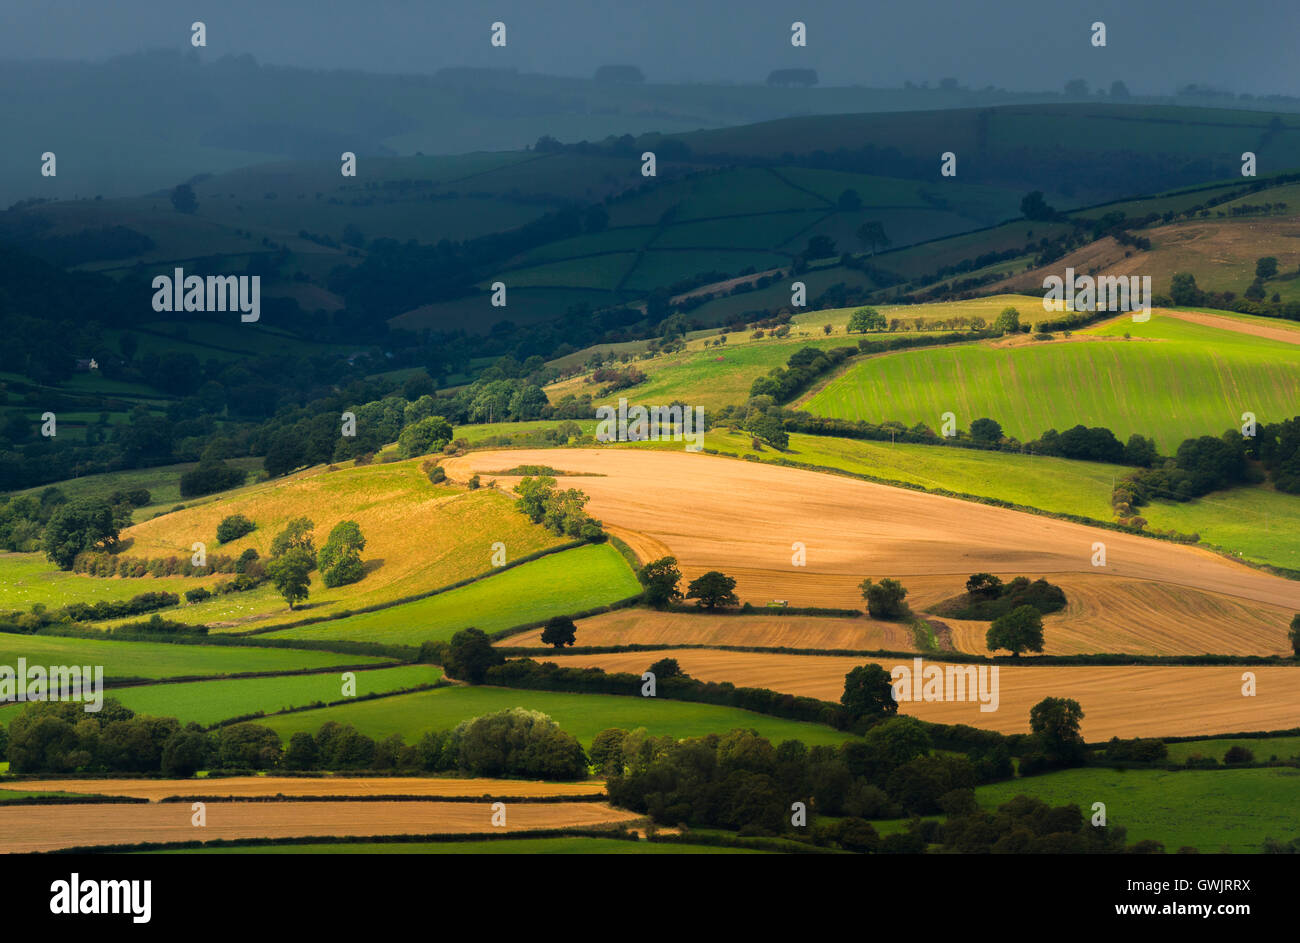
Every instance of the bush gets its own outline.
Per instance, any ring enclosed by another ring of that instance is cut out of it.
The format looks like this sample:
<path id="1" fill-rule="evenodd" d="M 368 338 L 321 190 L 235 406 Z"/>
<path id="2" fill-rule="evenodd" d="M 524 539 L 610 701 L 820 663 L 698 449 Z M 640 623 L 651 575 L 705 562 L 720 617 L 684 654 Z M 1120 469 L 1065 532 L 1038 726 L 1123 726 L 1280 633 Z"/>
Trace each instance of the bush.
<path id="1" fill-rule="evenodd" d="M 186 601 L 192 604 L 201 602 L 214 596 L 209 590 L 203 587 L 196 587 L 185 592 Z"/>
<path id="2" fill-rule="evenodd" d="M 398 438 L 398 453 L 403 459 L 439 451 L 452 439 L 453 429 L 446 419 L 440 416 L 429 416 L 404 428 Z"/>
<path id="3" fill-rule="evenodd" d="M 868 613 L 876 619 L 895 620 L 905 617 L 910 611 L 904 600 L 908 592 L 899 581 L 885 577 L 878 585 L 868 578 L 860 584 L 862 595 L 867 604 Z"/>
<path id="4" fill-rule="evenodd" d="M 1234 745 L 1227 750 L 1224 756 L 1223 761 L 1224 765 L 1239 765 L 1253 763 L 1255 759 L 1253 752 L 1244 746 Z"/>
<path id="5" fill-rule="evenodd" d="M 256 525 L 252 521 L 239 513 L 225 517 L 219 524 L 216 531 L 217 544 L 229 543 L 255 530 Z"/>

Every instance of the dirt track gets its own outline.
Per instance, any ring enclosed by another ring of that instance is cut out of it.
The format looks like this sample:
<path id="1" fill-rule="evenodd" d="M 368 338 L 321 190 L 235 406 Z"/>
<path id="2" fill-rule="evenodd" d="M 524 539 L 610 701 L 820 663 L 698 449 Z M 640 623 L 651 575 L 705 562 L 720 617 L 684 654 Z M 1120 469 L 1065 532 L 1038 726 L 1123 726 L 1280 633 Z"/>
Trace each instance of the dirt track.
<path id="1" fill-rule="evenodd" d="M 1161 309 L 1162 315 L 1222 330 L 1226 330 L 1290 344 L 1300 344 L 1300 331 L 1293 327 L 1283 326 L 1291 322 L 1281 322 L 1281 326 L 1274 326 L 1246 320 L 1220 316 L 1203 313 Z"/>
<path id="2" fill-rule="evenodd" d="M 1283 667 L 1187 667 L 1179 666 L 1093 667 L 1000 666 L 997 711 L 981 712 L 978 703 L 928 702 L 900 704 L 900 711 L 929 721 L 952 724 L 962 723 L 1007 733 L 1028 732 L 1030 707 L 1049 696 L 1074 698 L 1086 713 L 1081 729 L 1089 741 L 1106 740 L 1113 736 L 1184 736 L 1293 728 L 1300 723 L 1300 670 Z M 641 672 L 661 657 L 674 657 L 689 675 L 703 681 L 724 681 L 835 701 L 843 694 L 844 676 L 853 668 L 873 660 L 840 656 L 795 656 L 711 650 L 670 650 L 596 655 L 573 655 L 554 659 L 561 665 L 575 667 L 597 666 L 612 671 Z M 1243 671 L 1256 673 L 1257 695 L 1245 698 L 1241 692 Z M 888 670 L 897 665 L 912 666 L 906 659 L 876 661 Z"/>
<path id="3" fill-rule="evenodd" d="M 739 597 L 761 606 L 778 597 L 793 605 L 861 607 L 857 584 L 865 577 L 902 577 L 919 606 L 959 593 L 968 574 L 984 570 L 1001 574 L 1052 575 L 1066 586 L 1076 608 L 1057 619 L 1066 630 L 1051 634 L 1053 651 L 1219 652 L 1261 654 L 1285 652 L 1287 623 L 1300 608 L 1300 583 L 1257 571 L 1204 550 L 955 499 L 824 474 L 685 452 L 618 449 L 475 452 L 444 463 L 452 479 L 519 464 L 543 464 L 605 476 L 582 478 L 578 485 L 590 496 L 589 512 L 624 533 L 639 535 L 642 547 L 670 549 L 687 580 L 714 568 L 736 577 Z M 1107 566 L 1092 566 L 1093 542 L 1106 544 Z M 807 566 L 792 566 L 792 543 L 806 545 Z"/>
<path id="4" fill-rule="evenodd" d="M 381 796 L 390 795 L 444 797 L 480 796 L 531 798 L 536 797 L 587 795 L 598 796 L 604 792 L 604 782 L 553 783 L 536 781 L 415 777 L 231 777 L 175 780 L 141 779 L 98 779 L 18 781 L 5 787 L 25 791 L 65 792 L 143 798 L 155 801 L 174 796 Z"/>
<path id="5" fill-rule="evenodd" d="M 562 827 L 590 827 L 636 820 L 638 816 L 596 802 L 530 804 L 526 802 L 506 803 L 507 826 L 494 830 L 490 803 L 390 802 L 209 802 L 206 807 L 207 827 L 199 828 L 191 825 L 191 805 L 183 803 L 124 805 L 103 804 L 0 807 L 0 852 L 16 853 L 105 844 L 248 838 L 492 832 Z"/>

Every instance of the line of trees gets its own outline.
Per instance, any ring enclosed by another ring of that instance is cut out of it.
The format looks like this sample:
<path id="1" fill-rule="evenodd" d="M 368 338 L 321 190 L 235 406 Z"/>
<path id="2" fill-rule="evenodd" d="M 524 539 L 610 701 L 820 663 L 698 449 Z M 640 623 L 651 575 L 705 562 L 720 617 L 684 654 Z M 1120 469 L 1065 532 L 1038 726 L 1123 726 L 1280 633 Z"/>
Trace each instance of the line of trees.
<path id="1" fill-rule="evenodd" d="M 585 507 L 589 500 L 588 496 L 577 488 L 558 490 L 556 479 L 545 474 L 537 477 L 526 476 L 512 489 L 519 497 L 517 508 L 534 523 L 543 525 L 559 536 L 567 536 L 590 541 L 598 541 L 604 539 L 601 523 L 586 513 Z"/>
<path id="2" fill-rule="evenodd" d="M 459 772 L 477 776 L 564 780 L 585 778 L 589 763 L 580 743 L 545 714 L 516 708 L 466 720 L 450 730 L 427 733 L 412 746 L 397 734 L 377 741 L 348 724 L 327 721 L 314 733 L 293 733 L 286 748 L 273 728 L 250 722 L 230 724 L 211 730 L 170 717 L 142 717 L 113 698 L 106 698 L 100 711 L 88 714 L 80 702 L 30 702 L 0 736 L 13 773 L 134 773 L 186 778 L 203 769 L 240 770 L 387 770 Z"/>

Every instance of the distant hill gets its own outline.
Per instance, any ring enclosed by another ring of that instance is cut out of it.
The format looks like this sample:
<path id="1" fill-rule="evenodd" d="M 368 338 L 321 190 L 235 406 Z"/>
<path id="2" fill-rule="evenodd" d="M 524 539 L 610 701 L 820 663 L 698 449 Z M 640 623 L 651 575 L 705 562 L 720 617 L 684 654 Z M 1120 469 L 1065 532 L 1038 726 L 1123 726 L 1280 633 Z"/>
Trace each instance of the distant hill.
<path id="1" fill-rule="evenodd" d="M 37 61 L 0 63 L 0 86 L 13 91 L 0 100 L 0 120 L 8 140 L 28 143 L 0 153 L 0 207 L 31 197 L 115 197 L 147 193 L 194 177 L 273 160 L 336 160 L 344 149 L 365 157 L 519 149 L 547 135 L 569 143 L 628 134 L 695 132 L 805 116 L 963 109 L 1034 103 L 1056 106 L 1066 99 L 1059 93 L 960 88 L 770 87 L 756 74 L 753 84 L 658 84 L 652 67 L 644 83 L 607 82 L 522 73 L 503 69 L 448 69 L 422 76 L 315 70 L 259 64 L 250 55 L 203 61 L 198 54 L 156 50 L 90 63 Z M 1213 104 L 1300 112 L 1300 100 L 1249 100 L 1220 96 Z M 58 177 L 41 177 L 37 157 L 48 149 L 58 154 Z M 1136 103 L 1203 104 L 1198 98 L 1132 100 Z M 970 150 L 958 139 L 937 150 Z M 710 151 L 730 149 L 708 137 Z"/>

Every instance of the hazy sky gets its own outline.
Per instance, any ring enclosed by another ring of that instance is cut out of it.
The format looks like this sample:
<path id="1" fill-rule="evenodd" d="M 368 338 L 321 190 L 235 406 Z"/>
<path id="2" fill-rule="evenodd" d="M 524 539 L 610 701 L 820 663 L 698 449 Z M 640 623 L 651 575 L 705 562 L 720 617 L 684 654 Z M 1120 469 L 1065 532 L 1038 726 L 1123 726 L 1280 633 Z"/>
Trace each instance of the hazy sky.
<path id="1" fill-rule="evenodd" d="M 823 83 L 889 86 L 953 76 L 975 88 L 990 84 L 1015 90 L 1058 89 L 1067 78 L 1082 77 L 1097 85 L 1123 78 L 1134 93 L 1164 94 L 1187 82 L 1213 84 L 1239 92 L 1300 94 L 1295 46 L 1300 30 L 1300 3 L 1276 0 L 933 0 L 604 0 L 199 0 L 0 0 L 0 58 L 80 58 L 93 60 L 154 47 L 188 48 L 190 22 L 201 19 L 209 28 L 207 58 L 251 52 L 261 63 L 427 73 L 449 65 L 510 65 L 525 71 L 588 76 L 598 64 L 629 62 L 640 66 L 651 81 L 717 80 L 754 81 L 775 67 L 810 66 L 818 69 Z M 797 19 L 808 24 L 808 48 L 790 46 L 790 24 Z M 489 26 L 495 19 L 507 23 L 507 48 L 490 47 Z M 1090 25 L 1098 19 L 1107 25 L 1107 48 L 1090 46 Z"/>

